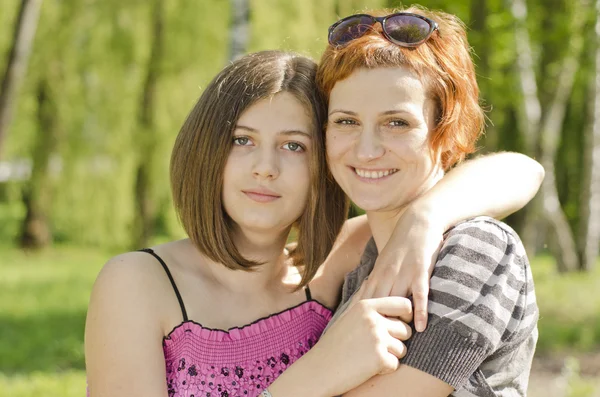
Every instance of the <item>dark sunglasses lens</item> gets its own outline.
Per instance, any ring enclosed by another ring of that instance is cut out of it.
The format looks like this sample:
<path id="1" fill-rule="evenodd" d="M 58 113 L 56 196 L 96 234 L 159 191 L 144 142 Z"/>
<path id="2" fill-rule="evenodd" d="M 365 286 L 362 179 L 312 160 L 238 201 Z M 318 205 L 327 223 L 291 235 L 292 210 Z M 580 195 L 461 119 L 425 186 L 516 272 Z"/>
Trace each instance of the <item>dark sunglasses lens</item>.
<path id="1" fill-rule="evenodd" d="M 432 28 L 427 21 L 414 16 L 404 15 L 399 15 L 388 18 L 385 22 L 385 30 L 389 37 L 396 41 L 407 44 L 416 44 L 421 42 L 426 39 L 431 32 Z"/>
<path id="2" fill-rule="evenodd" d="M 330 43 L 336 45 L 343 45 L 363 35 L 373 25 L 373 21 L 370 17 L 364 16 L 356 16 L 343 21 L 332 30 L 330 36 Z"/>

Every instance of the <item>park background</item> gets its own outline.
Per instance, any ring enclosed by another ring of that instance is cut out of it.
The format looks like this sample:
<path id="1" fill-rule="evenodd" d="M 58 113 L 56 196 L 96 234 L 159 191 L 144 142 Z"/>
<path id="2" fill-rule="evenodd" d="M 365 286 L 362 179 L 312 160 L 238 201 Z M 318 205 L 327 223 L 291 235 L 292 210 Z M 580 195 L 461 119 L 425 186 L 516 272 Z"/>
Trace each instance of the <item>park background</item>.
<path id="1" fill-rule="evenodd" d="M 277 48 L 296 51 L 317 59 L 325 46 L 327 27 L 341 16 L 371 8 L 400 6 L 398 1 L 377 0 L 0 0 L 0 273 L 0 397 L 50 396 L 57 397 L 82 396 L 85 392 L 83 333 L 86 309 L 92 283 L 105 260 L 120 252 L 183 236 L 171 206 L 168 176 L 169 153 L 178 129 L 205 85 L 228 61 L 245 52 Z M 520 151 L 538 159 L 546 169 L 546 180 L 535 201 L 506 221 L 519 232 L 530 254 L 541 314 L 540 335 L 530 390 L 532 396 L 600 396 L 600 268 L 598 261 L 600 234 L 600 66 L 600 29 L 596 29 L 600 5 L 591 0 L 422 0 L 421 5 L 454 13 L 466 23 L 489 121 L 478 153 L 502 150 Z"/>

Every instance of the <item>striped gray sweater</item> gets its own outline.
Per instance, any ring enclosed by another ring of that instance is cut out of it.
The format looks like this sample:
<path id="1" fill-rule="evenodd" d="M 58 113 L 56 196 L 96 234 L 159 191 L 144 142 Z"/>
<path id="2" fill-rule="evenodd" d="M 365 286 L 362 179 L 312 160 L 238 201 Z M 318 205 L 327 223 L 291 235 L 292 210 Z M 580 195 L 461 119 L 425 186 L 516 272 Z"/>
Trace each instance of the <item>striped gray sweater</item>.
<path id="1" fill-rule="evenodd" d="M 530 368 L 537 339 L 537 327 L 538 313 L 532 277 L 527 257 L 521 241 L 513 230 L 505 224 L 488 217 L 478 217 L 460 224 L 447 232 L 431 278 L 428 310 L 429 316 L 427 329 L 422 333 L 413 333 L 413 337 L 406 343 L 408 352 L 401 363 L 431 374 L 455 388 L 454 396 L 526 396 Z M 346 307 L 351 297 L 371 271 L 378 255 L 376 245 L 372 239 L 367 246 L 359 266 L 346 276 L 342 296 L 342 301 L 332 323 Z"/>

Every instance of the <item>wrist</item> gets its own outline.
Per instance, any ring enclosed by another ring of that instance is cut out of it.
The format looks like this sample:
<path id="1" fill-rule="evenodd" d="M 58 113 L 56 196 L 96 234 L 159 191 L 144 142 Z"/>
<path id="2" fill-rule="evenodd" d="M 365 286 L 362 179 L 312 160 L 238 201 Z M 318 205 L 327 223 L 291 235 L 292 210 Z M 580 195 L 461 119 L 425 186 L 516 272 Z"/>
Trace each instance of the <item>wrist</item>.
<path id="1" fill-rule="evenodd" d="M 433 202 L 427 195 L 424 195 L 415 200 L 407 207 L 405 215 L 408 215 L 412 221 L 412 225 L 421 225 L 428 230 L 437 230 L 443 233 L 455 224 L 456 220 L 448 216 L 449 211 L 444 211 L 442 206 Z"/>

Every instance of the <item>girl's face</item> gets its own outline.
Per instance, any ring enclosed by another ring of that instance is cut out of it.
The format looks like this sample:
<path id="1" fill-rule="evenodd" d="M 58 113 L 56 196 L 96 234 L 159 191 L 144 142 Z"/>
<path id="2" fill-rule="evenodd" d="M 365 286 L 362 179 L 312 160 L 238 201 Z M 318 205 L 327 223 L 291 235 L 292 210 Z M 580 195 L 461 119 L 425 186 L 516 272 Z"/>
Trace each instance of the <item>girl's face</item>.
<path id="1" fill-rule="evenodd" d="M 305 108 L 292 94 L 284 92 L 258 102 L 247 109 L 239 118 L 232 137 L 232 148 L 225 166 L 223 188 L 223 200 L 225 211 L 239 227 L 245 230 L 266 231 L 285 231 L 300 217 L 306 205 L 310 184 L 309 156 L 312 149 L 312 126 L 311 119 Z"/>
<path id="2" fill-rule="evenodd" d="M 399 209 L 433 186 L 441 176 L 440 159 L 432 159 L 428 137 L 435 124 L 435 103 L 428 95 L 426 88 L 419 78 L 409 69 L 398 67 L 393 68 L 359 69 L 347 78 L 336 83 L 330 95 L 327 131 L 327 154 L 331 170 L 336 180 L 353 202 L 366 211 L 393 211 Z"/>

